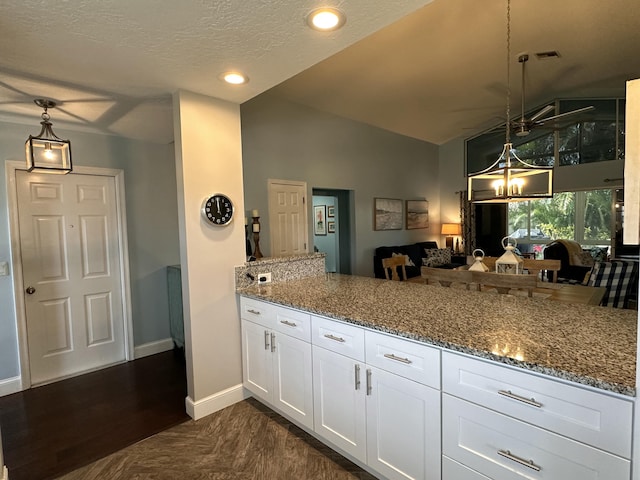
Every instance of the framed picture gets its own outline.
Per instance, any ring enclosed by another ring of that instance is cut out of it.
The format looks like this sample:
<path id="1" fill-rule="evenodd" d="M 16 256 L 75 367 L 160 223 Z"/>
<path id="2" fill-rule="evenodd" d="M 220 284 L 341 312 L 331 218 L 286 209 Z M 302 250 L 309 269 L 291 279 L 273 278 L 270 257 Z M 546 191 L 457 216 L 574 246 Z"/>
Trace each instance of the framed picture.
<path id="1" fill-rule="evenodd" d="M 401 230 L 403 225 L 403 204 L 402 200 L 398 199 L 374 198 L 374 230 Z"/>
<path id="2" fill-rule="evenodd" d="M 330 221 L 327 223 L 328 229 L 328 233 L 335 233 L 336 230 L 335 223 L 334 221 Z"/>
<path id="3" fill-rule="evenodd" d="M 334 218 L 335 216 L 335 206 L 331 205 L 332 206 L 327 206 L 327 218 Z"/>
<path id="4" fill-rule="evenodd" d="M 327 235 L 326 209 L 326 205 L 319 205 L 314 207 L 314 235 Z"/>
<path id="5" fill-rule="evenodd" d="M 423 229 L 429 227 L 429 220 L 428 201 L 422 200 L 406 200 L 406 229 Z"/>

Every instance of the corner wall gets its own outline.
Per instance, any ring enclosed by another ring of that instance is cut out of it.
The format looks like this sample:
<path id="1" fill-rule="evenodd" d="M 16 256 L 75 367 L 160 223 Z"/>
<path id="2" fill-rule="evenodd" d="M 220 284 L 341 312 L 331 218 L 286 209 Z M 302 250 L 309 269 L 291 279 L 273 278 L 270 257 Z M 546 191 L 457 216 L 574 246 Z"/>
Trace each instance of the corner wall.
<path id="1" fill-rule="evenodd" d="M 373 254 L 376 247 L 386 245 L 399 245 L 426 240 L 437 240 L 440 244 L 439 228 L 440 194 L 438 164 L 438 146 L 279 99 L 267 92 L 241 105 L 242 121 L 242 138 L 245 204 L 247 210 L 256 209 L 268 212 L 267 178 L 304 181 L 308 184 L 307 201 L 310 236 L 313 232 L 311 205 L 313 188 L 354 190 L 355 254 L 353 275 L 373 276 Z M 429 201 L 431 227 L 427 229 L 384 231 L 373 231 L 373 202 L 375 197 L 400 199 L 404 200 L 425 199 Z M 268 220 L 262 223 L 261 247 L 265 255 L 270 255 L 269 230 Z"/>

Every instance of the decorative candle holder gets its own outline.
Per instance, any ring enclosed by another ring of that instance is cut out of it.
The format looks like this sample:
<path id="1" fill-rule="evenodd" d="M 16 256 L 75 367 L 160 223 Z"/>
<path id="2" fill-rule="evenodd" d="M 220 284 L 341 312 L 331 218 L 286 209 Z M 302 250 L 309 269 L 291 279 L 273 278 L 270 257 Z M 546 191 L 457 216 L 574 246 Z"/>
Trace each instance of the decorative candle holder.
<path id="1" fill-rule="evenodd" d="M 253 256 L 256 258 L 262 258 L 263 256 L 260 250 L 259 241 L 260 237 L 259 232 L 260 234 L 260 227 L 259 216 L 255 216 L 251 218 L 253 219 L 252 228 L 254 244 L 254 249 Z"/>
<path id="2" fill-rule="evenodd" d="M 252 255 L 252 250 L 250 241 L 249 230 L 248 224 L 245 217 L 245 230 L 246 250 L 246 256 L 249 257 Z"/>

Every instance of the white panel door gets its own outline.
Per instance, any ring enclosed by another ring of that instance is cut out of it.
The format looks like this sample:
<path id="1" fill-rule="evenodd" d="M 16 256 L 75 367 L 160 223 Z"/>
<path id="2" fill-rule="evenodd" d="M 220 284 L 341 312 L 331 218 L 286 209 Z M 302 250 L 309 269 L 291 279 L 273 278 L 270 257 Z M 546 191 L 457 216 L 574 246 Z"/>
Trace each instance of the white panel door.
<path id="1" fill-rule="evenodd" d="M 113 177 L 75 174 L 65 175 L 32 174 L 18 170 L 16 174 L 20 238 L 25 296 L 25 304 L 31 383 L 38 384 L 106 366 L 125 360 L 125 344 L 120 253 L 120 247 L 118 239 L 115 182 Z"/>
<path id="2" fill-rule="evenodd" d="M 366 428 L 364 364 L 317 346 L 313 346 L 314 425 L 316 433 L 340 449 L 362 462 L 366 462 Z"/>
<path id="3" fill-rule="evenodd" d="M 306 196 L 306 183 L 300 182 L 291 182 L 275 180 L 269 180 L 268 188 L 269 192 L 269 223 L 271 235 L 271 256 L 286 256 L 307 253 L 307 233 Z"/>
<path id="4" fill-rule="evenodd" d="M 367 396 L 366 404 L 367 414 L 367 464 L 391 480 L 406 480 L 410 479 L 437 480 L 441 478 L 440 470 L 441 454 L 440 409 L 440 391 L 374 367 L 367 366 L 367 383 L 370 387 Z"/>

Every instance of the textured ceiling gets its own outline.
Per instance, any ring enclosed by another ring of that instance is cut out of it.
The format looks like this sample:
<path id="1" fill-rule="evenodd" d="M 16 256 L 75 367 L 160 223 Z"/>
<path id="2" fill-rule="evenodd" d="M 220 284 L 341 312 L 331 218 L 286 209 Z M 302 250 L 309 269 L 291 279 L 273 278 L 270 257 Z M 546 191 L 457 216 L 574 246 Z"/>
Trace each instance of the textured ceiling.
<path id="1" fill-rule="evenodd" d="M 59 125 L 138 138 L 149 138 L 150 133 L 162 141 L 170 141 L 173 135 L 170 94 L 180 89 L 241 103 L 270 88 L 375 31 L 426 4 L 429 0 L 352 0 L 336 3 L 348 18 L 345 27 L 336 32 L 316 32 L 307 27 L 305 19 L 309 12 L 324 3 L 306 0 L 193 0 L 171 1 L 141 0 L 69 0 L 53 2 L 38 0 L 3 0 L 0 4 L 0 119 L 22 123 L 37 123 L 41 112 L 33 103 L 33 98 L 46 97 L 60 101 L 60 107 L 51 112 L 54 128 Z M 218 80 L 220 74 L 228 69 L 240 70 L 249 76 L 250 82 L 243 86 L 230 86 Z"/>
<path id="2" fill-rule="evenodd" d="M 3 0 L 0 4 L 0 119 L 37 126 L 40 112 L 31 100 L 37 97 L 53 98 L 62 104 L 51 113 L 54 127 L 65 127 L 164 142 L 173 138 L 170 94 L 180 89 L 241 103 L 264 92 L 413 137 L 440 144 L 459 136 L 468 136 L 504 120 L 506 99 L 506 0 L 334 0 L 329 4 L 338 6 L 347 14 L 347 24 L 334 33 L 318 33 L 308 29 L 303 18 L 320 2 L 297 0 L 187 0 L 166 3 L 152 0 L 66 0 L 53 3 L 40 0 Z M 561 0 L 512 0 L 512 114 L 520 111 L 520 76 L 516 53 L 558 50 L 561 58 L 538 60 L 533 55 L 527 66 L 527 109 L 558 97 L 624 95 L 624 80 L 640 77 L 640 27 L 639 0 Z M 218 75 L 229 68 L 243 70 L 251 79 L 247 86 L 229 86 L 217 80 Z M 54 14 L 45 8 L 55 5 Z"/>

